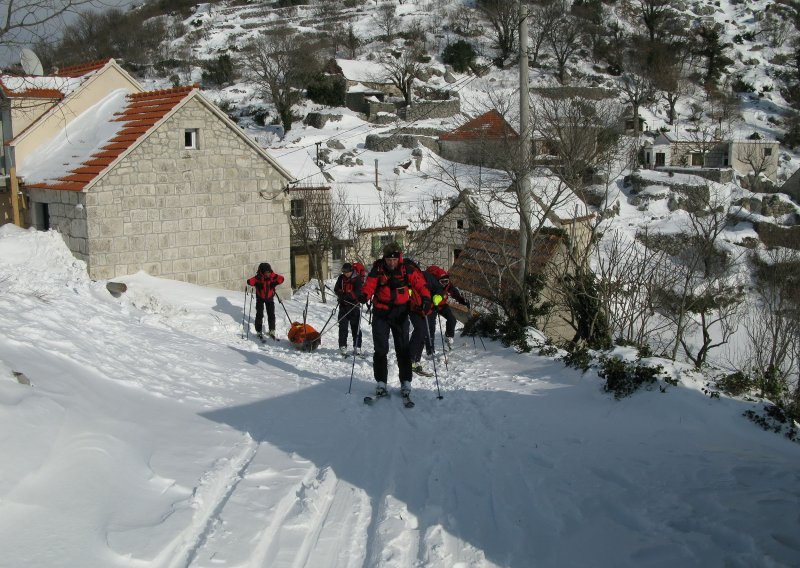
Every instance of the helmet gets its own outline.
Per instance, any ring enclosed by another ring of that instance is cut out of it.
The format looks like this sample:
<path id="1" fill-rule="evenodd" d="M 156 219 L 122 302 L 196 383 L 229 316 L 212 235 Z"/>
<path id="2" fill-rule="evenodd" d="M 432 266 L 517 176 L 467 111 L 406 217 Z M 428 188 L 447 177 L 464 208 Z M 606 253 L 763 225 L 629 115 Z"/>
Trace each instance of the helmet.
<path id="1" fill-rule="evenodd" d="M 351 272 L 353 271 L 353 267 L 351 263 L 344 263 L 341 270 L 343 273 L 347 272 Z"/>
<path id="2" fill-rule="evenodd" d="M 384 247 L 383 254 L 383 258 L 400 258 L 402 254 L 402 249 L 400 245 L 396 242 L 390 242 Z"/>
<path id="3" fill-rule="evenodd" d="M 258 272 L 265 274 L 268 273 L 272 272 L 271 264 L 267 263 L 261 263 L 258 268 Z"/>

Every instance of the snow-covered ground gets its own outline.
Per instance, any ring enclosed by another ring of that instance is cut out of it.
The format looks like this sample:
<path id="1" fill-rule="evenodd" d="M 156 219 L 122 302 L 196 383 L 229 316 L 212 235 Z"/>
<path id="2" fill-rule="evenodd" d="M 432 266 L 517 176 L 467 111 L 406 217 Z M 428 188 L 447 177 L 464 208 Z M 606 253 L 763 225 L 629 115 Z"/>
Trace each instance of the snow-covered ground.
<path id="1" fill-rule="evenodd" d="M 263 345 L 243 338 L 243 295 L 135 274 L 123 279 L 129 291 L 115 299 L 101 282 L 92 282 L 55 232 L 24 231 L 8 225 L 0 228 L 0 502 L 0 567 L 442 567 L 767 567 L 800 565 L 800 445 L 756 427 L 741 414 L 754 404 L 705 396 L 701 379 L 672 366 L 681 383 L 663 393 L 658 388 L 618 401 L 606 393 L 594 370 L 583 375 L 552 358 L 518 354 L 493 342 L 459 338 L 447 361 L 437 359 L 438 378 L 414 378 L 415 409 L 404 409 L 397 394 L 396 368 L 390 368 L 392 398 L 366 407 L 361 398 L 373 390 L 370 360 L 340 358 L 334 332 L 324 334 L 321 348 L 310 354 L 294 350 L 286 339 L 287 318 L 278 305 L 279 342 Z M 308 321 L 320 330 L 332 310 L 305 287 L 284 305 L 292 319 L 300 319 L 308 297 Z M 366 320 L 365 347 L 372 344 Z"/>

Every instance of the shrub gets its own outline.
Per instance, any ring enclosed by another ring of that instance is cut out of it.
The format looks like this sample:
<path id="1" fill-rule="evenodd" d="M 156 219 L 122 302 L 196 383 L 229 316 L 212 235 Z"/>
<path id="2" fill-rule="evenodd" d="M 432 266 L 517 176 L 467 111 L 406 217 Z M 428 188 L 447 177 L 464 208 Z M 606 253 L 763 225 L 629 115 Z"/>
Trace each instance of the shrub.
<path id="1" fill-rule="evenodd" d="M 582 370 L 584 372 L 590 368 L 593 358 L 586 347 L 572 349 L 563 359 L 567 366 Z"/>
<path id="2" fill-rule="evenodd" d="M 320 74 L 313 78 L 311 82 L 307 87 L 307 97 L 316 103 L 331 106 L 341 106 L 345 105 L 346 87 L 345 77 Z"/>
<path id="3" fill-rule="evenodd" d="M 234 81 L 236 76 L 234 64 L 231 58 L 228 54 L 224 54 L 215 59 L 204 61 L 202 65 L 204 69 L 202 73 L 202 79 L 203 83 L 208 83 L 221 86 L 226 83 L 230 83 Z"/>
<path id="4" fill-rule="evenodd" d="M 740 371 L 738 371 L 723 377 L 716 382 L 716 386 L 724 393 L 731 396 L 739 396 L 749 392 L 753 385 L 751 378 L 746 374 Z"/>
<path id="5" fill-rule="evenodd" d="M 633 362 L 627 362 L 615 357 L 608 357 L 602 356 L 600 360 L 600 369 L 598 373 L 600 377 L 606 379 L 605 391 L 614 393 L 615 398 L 619 399 L 629 396 L 644 385 L 655 383 L 659 375 L 664 371 L 662 366 L 651 367 L 639 361 Z"/>
<path id="6" fill-rule="evenodd" d="M 452 66 L 454 71 L 461 73 L 465 72 L 470 68 L 474 61 L 476 55 L 471 45 L 467 42 L 463 40 L 459 40 L 454 43 L 450 44 L 443 49 L 442 58 L 443 62 Z"/>

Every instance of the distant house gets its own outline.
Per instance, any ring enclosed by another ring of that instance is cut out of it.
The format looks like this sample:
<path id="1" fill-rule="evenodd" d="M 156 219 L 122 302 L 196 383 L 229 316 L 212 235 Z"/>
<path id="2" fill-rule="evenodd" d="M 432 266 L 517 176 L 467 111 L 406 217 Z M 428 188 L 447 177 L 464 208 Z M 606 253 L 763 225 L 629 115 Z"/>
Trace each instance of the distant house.
<path id="1" fill-rule="evenodd" d="M 333 250 L 339 243 L 330 242 L 332 223 L 332 210 L 329 186 L 304 185 L 306 186 L 291 186 L 288 191 L 290 202 L 290 240 L 291 280 L 293 289 L 301 286 L 315 277 L 329 278 L 329 263 Z M 319 252 L 319 275 L 315 266 L 316 259 L 311 257 Z"/>
<path id="2" fill-rule="evenodd" d="M 103 280 L 144 270 L 152 275 L 216 287 L 241 290 L 245 278 L 253 274 L 259 262 L 269 261 L 277 272 L 289 272 L 290 233 L 288 219 L 289 200 L 284 190 L 292 177 L 195 87 L 183 87 L 161 91 L 133 92 L 125 88 L 108 90 L 96 103 L 77 114 L 18 160 L 18 172 L 30 202 L 30 223 L 40 229 L 57 228 L 75 256 L 86 262 L 90 277 Z"/>
<path id="3" fill-rule="evenodd" d="M 431 265 L 437 265 L 447 270 L 461 254 L 468 239 L 469 234 L 479 223 L 479 218 L 475 206 L 471 201 L 466 193 L 461 193 L 442 214 L 426 227 L 409 235 L 409 248 L 413 253 L 415 259 L 423 269 Z"/>
<path id="4" fill-rule="evenodd" d="M 497 110 L 493 109 L 483 114 L 474 118 L 452 131 L 439 136 L 439 152 L 442 157 L 451 161 L 461 163 L 501 169 L 508 156 L 510 147 L 518 140 L 519 135 Z"/>
<path id="5" fill-rule="evenodd" d="M 794 172 L 794 174 L 787 179 L 781 187 L 780 191 L 790 196 L 798 203 L 800 203 L 800 168 Z"/>
<path id="6" fill-rule="evenodd" d="M 519 231 L 494 227 L 482 227 L 470 233 L 466 246 L 449 271 L 451 280 L 471 301 L 472 305 L 478 309 L 490 309 L 515 289 L 520 259 Z M 540 234 L 533 244 L 533 254 L 529 273 L 547 276 L 548 267 L 554 263 L 558 263 L 564 249 L 564 238 L 555 234 Z M 566 318 L 554 313 L 546 319 L 537 323 L 541 331 L 549 336 L 557 339 L 570 340 L 574 335 L 574 330 L 565 324 Z M 548 292 L 545 288 L 543 300 L 547 298 Z"/>
<path id="7" fill-rule="evenodd" d="M 368 266 L 375 259 L 382 256 L 384 247 L 391 242 L 396 242 L 405 247 L 407 240 L 408 225 L 400 225 L 398 226 L 381 226 L 365 228 L 358 231 L 355 243 L 353 243 L 352 252 L 354 259 L 359 261 Z"/>
<path id="8" fill-rule="evenodd" d="M 730 168 L 742 175 L 751 175 L 756 170 L 774 181 L 777 176 L 779 145 L 777 141 L 769 141 L 758 138 L 735 140 L 724 140 L 700 131 L 675 134 L 671 133 L 662 133 L 652 142 L 646 143 L 643 149 L 644 166 L 649 168 L 672 167 L 709 168 L 717 169 Z"/>
<path id="9" fill-rule="evenodd" d="M 0 148 L 0 167 L 3 175 L 8 176 L 12 165 L 20 165 L 33 150 L 51 139 L 68 123 L 106 97 L 110 91 L 121 90 L 127 93 L 142 92 L 142 87 L 111 58 L 63 68 L 48 76 L 26 76 L 0 75 L 0 120 L 2 124 L 3 144 Z M 11 222 L 11 210 L 10 193 L 6 190 L 0 197 L 0 223 Z M 26 205 L 21 199 L 21 207 Z"/>

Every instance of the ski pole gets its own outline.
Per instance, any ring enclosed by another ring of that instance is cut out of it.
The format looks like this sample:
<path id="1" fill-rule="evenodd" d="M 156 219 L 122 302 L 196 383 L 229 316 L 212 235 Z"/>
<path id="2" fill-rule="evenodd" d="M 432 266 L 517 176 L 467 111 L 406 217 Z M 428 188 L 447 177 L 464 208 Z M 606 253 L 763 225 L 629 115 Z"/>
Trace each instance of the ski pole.
<path id="1" fill-rule="evenodd" d="M 250 302 L 248 315 L 247 338 L 249 341 L 249 332 L 252 321 L 252 313 L 253 299 L 255 295 L 255 289 L 254 287 L 252 291 L 251 289 L 250 298 Z"/>
<path id="2" fill-rule="evenodd" d="M 291 329 L 292 323 L 292 322 L 287 310 L 286 310 L 285 306 L 280 297 L 276 292 L 274 295 L 278 300 L 278 301 L 282 307 L 286 315 L 289 326 Z"/>
<path id="3" fill-rule="evenodd" d="M 357 343 L 358 338 L 360 334 L 361 320 L 361 315 L 360 304 L 357 304 L 359 311 L 359 316 L 358 320 L 357 333 L 353 340 L 353 360 L 351 369 L 351 373 L 350 382 L 347 394 L 349 395 L 351 392 L 352 385 L 354 373 L 354 369 L 356 357 Z"/>
<path id="4" fill-rule="evenodd" d="M 247 308 L 248 288 L 246 284 L 244 291 L 243 315 L 242 320 L 242 329 L 241 338 L 244 339 L 245 337 L 245 330 L 248 328 L 245 328 L 245 324 L 247 313 Z"/>
<path id="5" fill-rule="evenodd" d="M 437 317 L 439 324 L 440 334 L 442 345 L 442 349 L 444 357 L 445 364 L 446 366 L 446 370 L 449 371 L 447 356 L 447 350 L 445 345 L 444 336 L 442 331 L 441 316 L 437 311 Z"/>
<path id="6" fill-rule="evenodd" d="M 335 305 L 334 306 L 328 319 L 327 319 L 320 332 L 321 336 L 325 331 L 336 310 L 338 306 L 338 305 L 339 304 Z"/>
<path id="7" fill-rule="evenodd" d="M 352 312 L 356 307 L 360 308 L 360 304 L 354 304 L 342 317 L 338 318 L 336 323 L 338 324 Z M 324 332 L 320 332 L 320 337 L 323 333 L 333 330 L 331 329 L 336 329 L 332 325 L 331 328 L 323 331 Z"/>
<path id="8" fill-rule="evenodd" d="M 432 352 L 430 356 L 433 364 L 435 380 L 438 394 L 437 399 L 441 400 L 443 397 L 439 388 L 438 375 L 436 365 L 435 353 Z M 429 326 L 427 320 L 425 323 L 425 327 L 428 343 L 428 345 L 432 345 L 430 331 Z"/>

